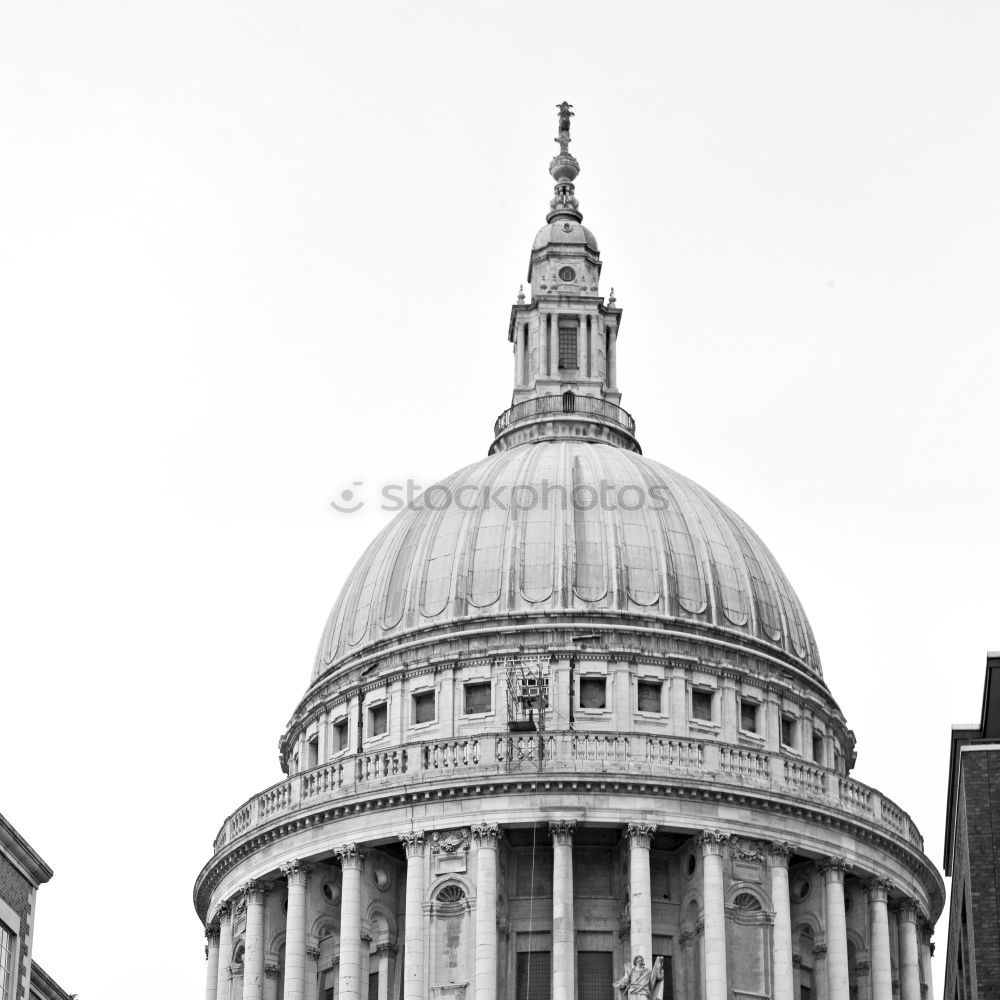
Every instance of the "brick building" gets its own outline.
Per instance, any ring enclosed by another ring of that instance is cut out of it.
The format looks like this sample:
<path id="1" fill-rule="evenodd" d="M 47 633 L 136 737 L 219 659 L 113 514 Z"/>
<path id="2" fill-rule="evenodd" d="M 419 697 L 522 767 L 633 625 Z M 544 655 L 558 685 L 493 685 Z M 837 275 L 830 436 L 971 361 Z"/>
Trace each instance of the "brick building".
<path id="1" fill-rule="evenodd" d="M 988 653 L 980 722 L 976 725 L 952 726 L 944 864 L 945 874 L 952 879 L 944 986 L 944 1000 L 991 1000 L 1000 996 L 1000 886 L 997 873 L 1000 862 L 1000 842 L 996 830 L 1000 820 L 1000 652 Z"/>
<path id="2" fill-rule="evenodd" d="M 70 995 L 64 992 L 32 959 L 38 887 L 51 879 L 53 871 L 1 813 L 0 815 L 0 1000 L 70 1000 Z"/>

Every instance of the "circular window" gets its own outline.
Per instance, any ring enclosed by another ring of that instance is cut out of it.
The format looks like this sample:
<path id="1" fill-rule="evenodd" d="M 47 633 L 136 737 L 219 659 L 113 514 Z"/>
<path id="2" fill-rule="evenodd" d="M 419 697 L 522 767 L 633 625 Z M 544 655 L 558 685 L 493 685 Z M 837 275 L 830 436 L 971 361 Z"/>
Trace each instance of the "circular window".
<path id="1" fill-rule="evenodd" d="M 390 876 L 388 870 L 383 867 L 377 867 L 373 869 L 372 875 L 374 883 L 379 890 L 384 891 L 388 889 L 390 885 Z"/>
<path id="2" fill-rule="evenodd" d="M 340 899 L 341 889 L 339 885 L 334 882 L 326 881 L 322 885 L 322 892 L 324 897 L 328 902 L 335 903 Z"/>
<path id="3" fill-rule="evenodd" d="M 558 271 L 560 280 L 564 282 L 572 282 L 575 277 L 575 272 L 573 268 L 568 266 L 564 266 Z"/>
<path id="4" fill-rule="evenodd" d="M 693 853 L 689 855 L 687 863 L 687 873 L 689 877 L 694 875 L 697 867 L 697 861 L 695 856 Z"/>
<path id="5" fill-rule="evenodd" d="M 808 897 L 811 886 L 808 879 L 802 879 L 795 885 L 795 896 L 799 901 L 804 900 Z"/>

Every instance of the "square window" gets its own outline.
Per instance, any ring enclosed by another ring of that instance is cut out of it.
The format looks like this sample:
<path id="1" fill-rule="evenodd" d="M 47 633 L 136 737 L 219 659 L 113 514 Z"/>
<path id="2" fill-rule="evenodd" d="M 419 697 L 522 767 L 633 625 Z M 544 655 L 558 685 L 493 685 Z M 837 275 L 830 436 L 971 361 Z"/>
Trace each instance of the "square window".
<path id="1" fill-rule="evenodd" d="M 606 677 L 583 677 L 580 682 L 580 708 L 585 709 L 606 709 Z"/>
<path id="2" fill-rule="evenodd" d="M 464 711 L 467 715 L 472 714 L 489 713 L 492 708 L 492 684 L 488 682 L 471 683 L 464 685 Z"/>
<path id="3" fill-rule="evenodd" d="M 377 736 L 387 732 L 387 726 L 388 716 L 386 703 L 374 706 L 369 710 L 370 736 Z"/>
<path id="4" fill-rule="evenodd" d="M 795 748 L 796 744 L 797 720 L 792 716 L 786 714 L 782 714 L 781 719 L 781 743 L 786 746 Z"/>
<path id="5" fill-rule="evenodd" d="M 740 706 L 740 726 L 741 730 L 752 733 L 758 732 L 759 707 L 757 703 L 743 699 L 741 699 Z"/>
<path id="6" fill-rule="evenodd" d="M 428 691 L 413 695 L 413 724 L 420 724 L 434 721 L 435 717 L 435 695 L 433 691 Z"/>
<path id="7" fill-rule="evenodd" d="M 333 726 L 333 743 L 335 752 L 348 749 L 349 733 L 349 723 L 347 717 L 335 722 Z"/>
<path id="8" fill-rule="evenodd" d="M 824 741 L 822 733 L 814 733 L 812 739 L 812 757 L 814 762 L 823 765 L 823 743 Z"/>
<path id="9" fill-rule="evenodd" d="M 711 691 L 699 689 L 692 689 L 692 718 L 703 721 L 711 722 L 713 719 L 713 694 Z"/>
<path id="10" fill-rule="evenodd" d="M 638 681 L 638 711 L 659 714 L 661 710 L 662 683 L 654 681 Z"/>

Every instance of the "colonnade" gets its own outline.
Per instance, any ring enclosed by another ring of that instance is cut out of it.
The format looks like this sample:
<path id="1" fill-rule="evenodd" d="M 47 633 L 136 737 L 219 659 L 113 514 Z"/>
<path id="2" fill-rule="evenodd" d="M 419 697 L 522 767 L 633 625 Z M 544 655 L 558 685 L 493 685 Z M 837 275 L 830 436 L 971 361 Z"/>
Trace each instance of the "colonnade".
<path id="1" fill-rule="evenodd" d="M 920 966 L 923 961 L 929 982 L 930 930 L 921 923 L 917 903 L 907 899 L 897 906 L 890 926 L 889 881 L 875 877 L 865 883 L 870 919 L 870 967 L 872 1000 L 894 1000 L 891 939 L 897 942 L 899 1000 L 933 1000 L 929 989 L 922 995 Z M 208 946 L 207 1000 L 264 1000 L 265 966 L 264 907 L 268 886 L 252 880 L 240 889 L 246 909 L 242 998 L 230 996 L 229 958 L 233 948 L 232 903 L 221 904 L 206 931 Z M 728 1000 L 724 852 L 731 835 L 717 830 L 699 834 L 702 863 L 703 1000 Z M 549 821 L 553 847 L 552 921 L 552 1000 L 576 1000 L 573 862 L 575 820 Z M 497 1000 L 497 856 L 500 828 L 488 822 L 470 827 L 476 849 L 475 1000 Z M 361 881 L 364 853 L 355 843 L 335 850 L 342 869 L 338 1000 L 367 1000 L 369 947 L 363 947 Z M 405 899 L 405 960 L 402 1000 L 427 1000 L 425 893 L 425 833 L 418 831 L 399 836 L 407 859 Z M 284 990 L 284 1000 L 315 1000 L 307 984 L 315 979 L 317 951 L 308 947 L 305 897 L 309 868 L 295 860 L 281 869 L 288 885 Z M 825 887 L 825 972 L 827 1000 L 850 1000 L 844 878 L 847 865 L 843 858 L 827 858 L 818 865 Z M 773 1000 L 795 1000 L 788 844 L 774 843 L 768 846 L 773 924 Z M 652 905 L 650 875 L 650 850 L 654 824 L 628 823 L 630 954 L 652 961 Z M 388 983 L 380 976 L 380 993 L 387 997 Z M 682 949 L 692 935 L 681 934 Z"/>

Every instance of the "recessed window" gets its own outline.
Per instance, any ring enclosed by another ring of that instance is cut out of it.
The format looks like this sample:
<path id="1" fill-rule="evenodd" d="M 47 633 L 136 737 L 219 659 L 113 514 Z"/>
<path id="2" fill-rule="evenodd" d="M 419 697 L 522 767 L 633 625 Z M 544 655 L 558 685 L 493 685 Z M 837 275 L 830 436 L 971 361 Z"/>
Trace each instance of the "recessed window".
<path id="1" fill-rule="evenodd" d="M 347 717 L 335 722 L 333 726 L 333 743 L 335 752 L 348 749 L 349 739 L 349 723 Z"/>
<path id="2" fill-rule="evenodd" d="M 487 713 L 492 710 L 491 689 L 491 683 L 487 682 L 469 683 L 464 686 L 464 711 L 466 715 Z"/>
<path id="3" fill-rule="evenodd" d="M 369 728 L 371 736 L 377 736 L 387 732 L 388 715 L 386 702 L 372 707 L 369 711 Z"/>
<path id="4" fill-rule="evenodd" d="M 558 369 L 576 369 L 578 365 L 578 327 L 575 322 L 571 324 L 560 322 L 558 329 L 559 359 Z"/>
<path id="5" fill-rule="evenodd" d="M 606 678 L 600 677 L 595 678 L 583 677 L 580 682 L 580 708 L 585 709 L 606 709 Z"/>
<path id="6" fill-rule="evenodd" d="M 824 741 L 822 733 L 813 733 L 812 740 L 812 757 L 814 762 L 823 765 L 823 743 Z"/>
<path id="7" fill-rule="evenodd" d="M 313 768 L 317 766 L 319 762 L 319 747 L 318 736 L 314 736 L 308 740 L 306 747 L 306 768 Z"/>
<path id="8" fill-rule="evenodd" d="M 638 690 L 638 711 L 643 712 L 660 714 L 661 710 L 662 683 L 657 681 L 639 681 L 637 686 Z"/>
<path id="9" fill-rule="evenodd" d="M 4 925 L 0 923 L 0 999 L 7 1000 L 12 997 L 13 989 L 12 975 L 14 943 L 15 939 L 12 931 Z"/>
<path id="10" fill-rule="evenodd" d="M 713 718 L 713 692 L 701 689 L 692 689 L 692 718 L 697 720 L 711 722 Z"/>
<path id="11" fill-rule="evenodd" d="M 781 743 L 785 746 L 795 748 L 797 741 L 797 720 L 792 715 L 782 714 L 781 719 Z"/>
<path id="12" fill-rule="evenodd" d="M 744 732 L 757 733 L 759 724 L 759 710 L 760 706 L 756 703 L 745 699 L 741 699 L 740 704 L 740 727 Z"/>
<path id="13" fill-rule="evenodd" d="M 433 722 L 435 718 L 435 695 L 433 691 L 417 693 L 413 697 L 413 720 L 414 724 Z"/>

